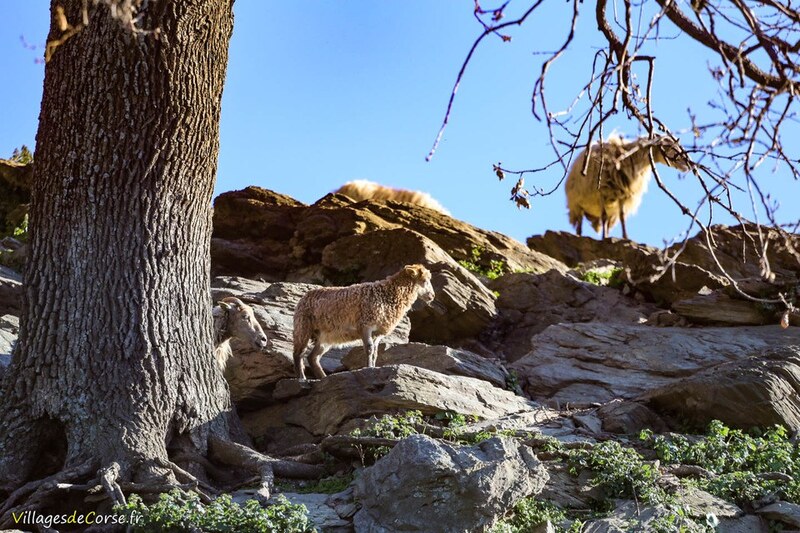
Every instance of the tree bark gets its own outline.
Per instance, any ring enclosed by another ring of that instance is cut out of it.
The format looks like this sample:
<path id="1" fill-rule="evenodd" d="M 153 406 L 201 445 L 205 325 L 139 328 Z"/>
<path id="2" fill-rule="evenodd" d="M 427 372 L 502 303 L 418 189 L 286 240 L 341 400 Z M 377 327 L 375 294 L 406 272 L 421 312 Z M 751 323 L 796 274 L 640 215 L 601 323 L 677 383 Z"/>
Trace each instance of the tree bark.
<path id="1" fill-rule="evenodd" d="M 61 469 L 92 462 L 99 468 L 118 462 L 121 477 L 139 483 L 166 476 L 167 447 L 175 436 L 188 434 L 199 452 L 205 453 L 209 434 L 227 434 L 228 388 L 213 359 L 211 310 L 209 291 L 211 216 L 210 208 L 218 155 L 220 106 L 233 21 L 232 0 L 161 0 L 142 3 L 136 31 L 111 16 L 108 7 L 89 2 L 89 24 L 57 47 L 45 70 L 44 90 L 37 141 L 30 216 L 30 254 L 26 267 L 20 337 L 0 393 L 0 485 L 10 491 L 32 478 L 53 472 L 39 472 L 48 439 L 62 439 L 66 450 Z M 62 37 L 55 14 L 58 5 L 64 6 L 67 19 L 74 26 L 82 19 L 82 0 L 53 0 L 50 42 Z"/>

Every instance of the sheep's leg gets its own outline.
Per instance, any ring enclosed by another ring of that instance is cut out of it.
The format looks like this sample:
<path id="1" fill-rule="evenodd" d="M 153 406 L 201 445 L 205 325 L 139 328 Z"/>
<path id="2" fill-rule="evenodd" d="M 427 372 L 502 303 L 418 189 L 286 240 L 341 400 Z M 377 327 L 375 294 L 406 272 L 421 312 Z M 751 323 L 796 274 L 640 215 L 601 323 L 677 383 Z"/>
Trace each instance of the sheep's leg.
<path id="1" fill-rule="evenodd" d="M 607 217 L 604 209 L 601 213 L 601 236 L 602 240 L 605 240 L 607 236 Z"/>
<path id="2" fill-rule="evenodd" d="M 623 238 L 627 240 L 628 238 L 626 227 L 624 211 L 620 205 L 620 211 L 619 213 L 622 230 Z"/>
<path id="3" fill-rule="evenodd" d="M 327 350 L 326 346 L 319 341 L 315 341 L 314 345 L 311 352 L 308 357 L 309 363 L 315 376 L 319 379 L 326 377 L 326 374 L 321 366 L 320 361 L 321 358 Z"/>
<path id="4" fill-rule="evenodd" d="M 307 345 L 307 343 L 301 346 L 297 345 L 294 347 L 294 351 L 293 355 L 294 363 L 295 374 L 298 379 L 302 381 L 306 380 L 304 369 L 303 358 L 303 353 Z"/>
<path id="5" fill-rule="evenodd" d="M 365 328 L 362 332 L 362 340 L 365 353 L 367 357 L 367 367 L 374 367 L 377 358 L 375 353 L 378 346 L 372 336 L 373 329 L 369 328 Z"/>
<path id="6" fill-rule="evenodd" d="M 583 215 L 581 215 L 581 217 L 578 221 L 575 226 L 576 234 L 578 236 L 582 236 L 582 229 Z"/>
<path id="7" fill-rule="evenodd" d="M 382 337 L 378 336 L 372 339 L 372 353 L 370 354 L 369 365 L 371 367 L 377 366 L 377 358 L 379 350 L 380 340 L 381 342 Z"/>

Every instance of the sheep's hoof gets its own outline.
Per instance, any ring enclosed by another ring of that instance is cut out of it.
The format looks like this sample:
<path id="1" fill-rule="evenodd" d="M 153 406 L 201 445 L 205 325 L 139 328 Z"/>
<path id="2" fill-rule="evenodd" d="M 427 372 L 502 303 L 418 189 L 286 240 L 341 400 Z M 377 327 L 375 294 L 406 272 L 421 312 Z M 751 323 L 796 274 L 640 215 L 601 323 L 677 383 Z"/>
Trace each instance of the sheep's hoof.
<path id="1" fill-rule="evenodd" d="M 299 379 L 298 381 L 301 388 L 304 389 L 311 389 L 311 382 L 307 379 Z"/>

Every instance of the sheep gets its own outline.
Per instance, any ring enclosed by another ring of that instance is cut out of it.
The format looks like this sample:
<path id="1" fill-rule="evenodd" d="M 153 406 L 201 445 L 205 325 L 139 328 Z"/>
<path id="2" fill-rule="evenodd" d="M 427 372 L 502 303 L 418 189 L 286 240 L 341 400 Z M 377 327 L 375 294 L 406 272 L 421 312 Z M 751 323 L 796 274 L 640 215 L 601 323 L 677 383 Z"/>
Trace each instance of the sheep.
<path id="1" fill-rule="evenodd" d="M 267 337 L 254 315 L 253 309 L 236 297 L 226 297 L 219 301 L 212 311 L 214 326 L 214 332 L 215 360 L 220 369 L 224 371 L 229 360 L 232 356 L 231 339 L 235 337 L 249 343 L 256 350 L 264 351 L 268 345 Z"/>
<path id="2" fill-rule="evenodd" d="M 582 151 L 570 169 L 565 185 L 569 218 L 576 231 L 577 235 L 581 235 L 582 221 L 584 216 L 590 221 L 595 231 L 602 231 L 603 240 L 619 220 L 622 227 L 623 239 L 628 237 L 624 218 L 635 213 L 647 188 L 651 176 L 650 147 L 655 162 L 685 171 L 689 170 L 688 160 L 678 142 L 667 136 L 657 136 L 653 139 L 642 137 L 628 142 L 613 133 L 605 142 L 593 144 L 589 150 L 590 156 L 586 173 L 583 172 L 587 150 Z"/>
<path id="3" fill-rule="evenodd" d="M 377 348 L 381 338 L 394 329 L 419 296 L 428 305 L 435 297 L 430 271 L 421 264 L 411 264 L 404 267 L 394 274 L 382 280 L 343 287 L 324 287 L 310 290 L 298 302 L 294 316 L 293 351 L 295 371 L 301 382 L 307 382 L 303 366 L 303 354 L 309 342 L 313 340 L 313 348 L 307 357 L 314 375 L 320 379 L 326 376 L 320 364 L 320 359 L 329 348 L 361 340 L 368 358 L 368 367 L 374 367 L 377 359 Z"/>
<path id="4" fill-rule="evenodd" d="M 401 189 L 397 189 L 385 186 L 366 180 L 357 180 L 346 183 L 333 193 L 347 196 L 357 202 L 365 200 L 390 200 L 414 204 L 441 212 L 446 215 L 450 216 L 450 212 L 444 208 L 441 204 L 428 194 L 424 192 Z"/>

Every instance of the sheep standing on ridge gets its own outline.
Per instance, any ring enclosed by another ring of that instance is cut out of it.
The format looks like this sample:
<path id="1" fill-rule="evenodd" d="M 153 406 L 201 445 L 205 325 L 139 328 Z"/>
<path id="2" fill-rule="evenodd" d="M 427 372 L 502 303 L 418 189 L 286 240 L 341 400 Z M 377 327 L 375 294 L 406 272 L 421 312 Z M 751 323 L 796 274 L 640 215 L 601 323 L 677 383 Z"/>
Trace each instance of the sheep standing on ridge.
<path id="1" fill-rule="evenodd" d="M 267 337 L 254 315 L 253 309 L 236 297 L 225 297 L 213 309 L 215 358 L 218 365 L 224 371 L 229 360 L 232 356 L 232 350 L 230 344 L 231 339 L 235 337 L 249 343 L 256 350 L 264 351 L 268 344 Z"/>
<path id="2" fill-rule="evenodd" d="M 365 180 L 355 180 L 345 184 L 333 193 L 347 196 L 357 202 L 365 200 L 390 200 L 414 204 L 438 211 L 449 216 L 451 215 L 442 205 L 427 193 L 418 191 L 391 188 L 380 184 Z"/>
<path id="3" fill-rule="evenodd" d="M 317 378 L 322 378 L 326 375 L 320 364 L 321 357 L 330 347 L 361 340 L 368 358 L 368 367 L 375 367 L 378 344 L 381 338 L 395 328 L 418 297 L 428 304 L 434 299 L 434 291 L 431 282 L 431 273 L 422 264 L 406 265 L 399 271 L 383 280 L 358 284 L 346 287 L 324 287 L 311 290 L 299 300 L 294 316 L 294 364 L 297 377 L 305 381 L 303 354 L 309 342 L 313 340 L 313 347 L 308 356 L 309 365 Z"/>
<path id="4" fill-rule="evenodd" d="M 651 173 L 650 152 L 652 148 L 653 161 L 684 171 L 689 169 L 688 160 L 678 142 L 666 136 L 658 136 L 653 139 L 643 137 L 628 142 L 616 135 L 612 135 L 604 142 L 596 143 L 580 154 L 570 169 L 565 185 L 570 223 L 575 227 L 577 235 L 581 235 L 582 221 L 585 215 L 596 231 L 601 232 L 604 240 L 619 219 L 622 226 L 623 238 L 628 239 L 624 218 L 635 213 L 647 188 Z M 587 151 L 590 155 L 587 171 L 583 174 Z"/>

